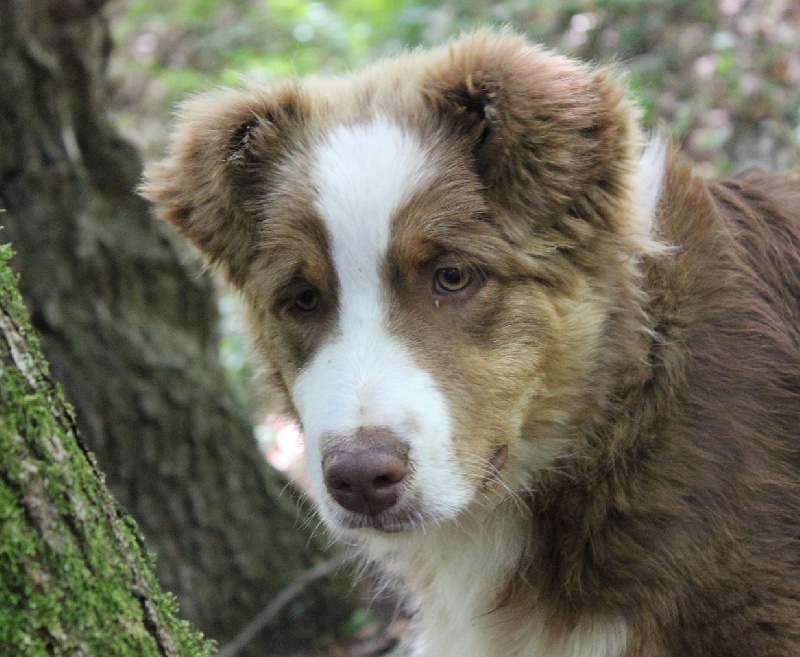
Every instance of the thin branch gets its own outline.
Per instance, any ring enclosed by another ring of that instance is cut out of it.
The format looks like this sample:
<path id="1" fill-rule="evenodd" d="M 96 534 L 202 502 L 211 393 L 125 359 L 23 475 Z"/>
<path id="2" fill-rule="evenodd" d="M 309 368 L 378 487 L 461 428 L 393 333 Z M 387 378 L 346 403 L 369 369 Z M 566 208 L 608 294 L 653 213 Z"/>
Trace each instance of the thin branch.
<path id="1" fill-rule="evenodd" d="M 352 556 L 346 553 L 341 553 L 309 569 L 304 571 L 291 583 L 287 586 L 260 612 L 248 623 L 242 629 L 233 640 L 221 647 L 215 657 L 235 657 L 262 629 L 273 621 L 285 607 L 301 594 L 312 582 L 328 576 L 343 566 Z"/>

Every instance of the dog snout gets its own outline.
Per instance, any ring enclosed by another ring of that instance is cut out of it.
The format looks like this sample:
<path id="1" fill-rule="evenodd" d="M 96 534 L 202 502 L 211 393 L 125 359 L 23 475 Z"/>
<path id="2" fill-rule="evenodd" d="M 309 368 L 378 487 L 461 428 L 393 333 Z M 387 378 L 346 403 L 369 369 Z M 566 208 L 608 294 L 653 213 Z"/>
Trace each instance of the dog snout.
<path id="1" fill-rule="evenodd" d="M 375 517 L 398 502 L 408 471 L 408 445 L 390 430 L 361 430 L 348 445 L 329 449 L 323 457 L 323 470 L 325 485 L 336 502 L 349 511 Z"/>

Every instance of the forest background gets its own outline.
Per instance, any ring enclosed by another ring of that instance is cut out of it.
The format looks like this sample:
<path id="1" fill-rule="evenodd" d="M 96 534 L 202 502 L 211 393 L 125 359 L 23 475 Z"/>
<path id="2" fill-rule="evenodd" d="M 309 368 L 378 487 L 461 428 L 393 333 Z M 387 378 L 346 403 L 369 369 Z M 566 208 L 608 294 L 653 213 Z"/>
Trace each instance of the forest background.
<path id="1" fill-rule="evenodd" d="M 750 165 L 782 170 L 800 163 L 800 5 L 794 0 L 525 0 L 434 3 L 387 0 L 298 1 L 294 0 L 10 0 L 0 6 L 0 194 L 2 241 L 10 240 L 16 253 L 11 262 L 53 373 L 77 411 L 74 423 L 95 455 L 114 496 L 137 521 L 162 586 L 176 595 L 183 616 L 219 643 L 221 655 L 377 655 L 390 648 L 404 629 L 403 614 L 393 619 L 379 604 L 367 610 L 364 588 L 351 589 L 345 577 L 327 577 L 339 563 L 298 494 L 261 456 L 286 469 L 299 453 L 286 426 L 260 416 L 248 343 L 241 326 L 237 298 L 216 280 L 212 288 L 191 252 L 153 217 L 134 191 L 144 161 L 162 154 L 175 103 L 191 93 L 248 79 L 261 82 L 290 75 L 342 72 L 410 46 L 439 43 L 473 26 L 508 24 L 550 47 L 584 59 L 616 62 L 626 71 L 650 127 L 671 136 L 704 175 L 725 174 Z M 31 548 L 24 557 L 35 564 L 33 585 L 15 550 L 21 545 L 10 520 L 36 525 L 54 552 L 64 552 L 65 539 L 56 537 L 57 517 L 40 518 L 54 480 L 31 475 L 44 469 L 11 449 L 0 457 L 0 651 L 15 643 L 17 654 L 90 654 L 85 606 L 78 605 L 80 622 L 58 614 L 82 599 L 72 579 L 56 601 L 48 600 L 50 615 L 31 626 L 33 595 L 53 590 L 64 565 Z M 73 546 L 86 550 L 80 523 L 59 507 Z M 6 448 L 7 397 L 1 388 L 0 440 Z M 21 514 L 8 499 L 21 490 L 24 503 L 38 500 Z M 173 654 L 160 634 L 158 654 Z"/>

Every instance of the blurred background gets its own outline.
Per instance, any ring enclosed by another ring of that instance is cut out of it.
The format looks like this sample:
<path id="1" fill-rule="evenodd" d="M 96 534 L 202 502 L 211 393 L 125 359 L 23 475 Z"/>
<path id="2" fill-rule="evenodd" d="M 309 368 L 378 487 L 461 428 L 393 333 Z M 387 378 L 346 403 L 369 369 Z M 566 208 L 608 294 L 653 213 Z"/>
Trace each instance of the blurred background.
<path id="1" fill-rule="evenodd" d="M 159 581 L 179 599 L 181 614 L 219 643 L 222 657 L 308 656 L 365 657 L 386 654 L 402 636 L 407 622 L 392 596 L 375 591 L 367 574 L 355 589 L 304 497 L 300 435 L 284 418 L 265 418 L 252 382 L 255 371 L 237 297 L 202 269 L 196 257 L 135 193 L 143 163 L 162 154 L 176 103 L 187 95 L 214 87 L 312 73 L 338 73 L 416 45 L 436 44 L 475 26 L 508 24 L 544 45 L 583 59 L 616 63 L 625 70 L 649 126 L 670 135 L 704 175 L 726 174 L 750 165 L 782 170 L 800 164 L 800 4 L 795 0 L 458 0 L 449 3 L 402 0 L 11 0 L 0 3 L 0 204 L 3 241 L 10 240 L 16 253 L 12 263 L 54 375 L 75 407 L 81 432 L 97 458 L 115 497 L 136 520 L 155 561 Z"/>
<path id="2" fill-rule="evenodd" d="M 114 3 L 115 55 L 111 72 L 116 84 L 114 107 L 123 130 L 148 154 L 159 151 L 164 139 L 166 120 L 174 103 L 186 94 L 221 84 L 236 85 L 242 76 L 263 82 L 279 76 L 340 72 L 418 44 L 437 44 L 460 32 L 483 24 L 509 24 L 541 43 L 583 59 L 617 62 L 630 73 L 631 83 L 652 124 L 660 121 L 704 171 L 728 172 L 739 165 L 752 162 L 784 167 L 796 161 L 800 112 L 800 3 L 790 0 L 511 0 L 504 2 L 466 0 L 444 3 L 397 0 L 332 0 L 328 2 L 293 0 L 236 0 L 222 3 L 211 0 L 131 0 Z"/>

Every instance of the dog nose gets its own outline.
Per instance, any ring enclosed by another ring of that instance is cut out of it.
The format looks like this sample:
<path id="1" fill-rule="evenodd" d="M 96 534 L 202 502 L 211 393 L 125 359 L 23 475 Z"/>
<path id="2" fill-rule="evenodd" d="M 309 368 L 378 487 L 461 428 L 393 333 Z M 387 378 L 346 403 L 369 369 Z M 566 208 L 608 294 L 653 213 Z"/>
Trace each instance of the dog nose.
<path id="1" fill-rule="evenodd" d="M 408 471 L 408 446 L 392 432 L 382 431 L 361 431 L 350 445 L 329 450 L 323 460 L 323 474 L 326 487 L 338 504 L 350 511 L 374 517 L 397 503 Z"/>

